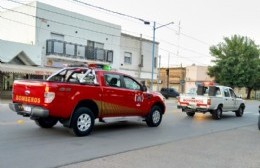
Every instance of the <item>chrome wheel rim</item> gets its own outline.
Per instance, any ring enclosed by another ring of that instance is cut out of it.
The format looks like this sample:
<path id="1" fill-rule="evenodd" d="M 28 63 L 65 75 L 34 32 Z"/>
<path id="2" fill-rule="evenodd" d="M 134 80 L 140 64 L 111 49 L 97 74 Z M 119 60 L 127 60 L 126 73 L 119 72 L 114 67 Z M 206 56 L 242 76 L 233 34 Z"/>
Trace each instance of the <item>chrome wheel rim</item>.
<path id="1" fill-rule="evenodd" d="M 157 109 L 156 112 L 155 110 L 152 116 L 153 123 L 155 123 L 155 124 L 159 122 L 161 117 L 160 113 Z"/>
<path id="2" fill-rule="evenodd" d="M 82 114 L 78 117 L 77 124 L 78 130 L 83 131 L 85 131 L 89 129 L 91 125 L 91 117 L 87 114 Z"/>

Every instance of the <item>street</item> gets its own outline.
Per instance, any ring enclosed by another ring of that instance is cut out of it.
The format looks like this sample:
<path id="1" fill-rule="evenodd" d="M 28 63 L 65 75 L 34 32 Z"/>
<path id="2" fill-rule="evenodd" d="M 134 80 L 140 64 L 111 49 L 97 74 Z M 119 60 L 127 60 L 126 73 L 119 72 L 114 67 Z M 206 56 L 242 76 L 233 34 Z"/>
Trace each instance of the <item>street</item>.
<path id="1" fill-rule="evenodd" d="M 40 129 L 32 120 L 17 115 L 9 110 L 7 102 L 0 104 L 0 167 L 7 167 L 11 168 L 16 167 L 22 168 L 33 167 L 41 168 L 52 167 L 64 167 L 68 168 L 73 167 L 237 167 L 260 167 L 260 146 L 259 141 L 260 137 L 260 133 L 257 127 L 258 109 L 259 101 L 246 101 L 246 109 L 243 117 L 236 117 L 233 112 L 223 113 L 222 120 L 213 120 L 210 114 L 197 114 L 192 118 L 188 117 L 176 107 L 176 99 L 170 99 L 166 101 L 167 109 L 161 124 L 158 128 L 150 128 L 143 122 L 139 119 L 133 118 L 127 121 L 111 121 L 107 123 L 99 123 L 98 120 L 91 135 L 86 137 L 76 137 L 66 128 L 59 124 L 52 129 Z"/>

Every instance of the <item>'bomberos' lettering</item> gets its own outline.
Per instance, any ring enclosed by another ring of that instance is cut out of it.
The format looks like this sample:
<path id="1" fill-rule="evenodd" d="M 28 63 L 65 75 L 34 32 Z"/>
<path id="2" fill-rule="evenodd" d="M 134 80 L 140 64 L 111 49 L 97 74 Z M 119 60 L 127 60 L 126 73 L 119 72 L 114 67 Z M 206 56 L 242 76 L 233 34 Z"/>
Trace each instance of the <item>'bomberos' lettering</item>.
<path id="1" fill-rule="evenodd" d="M 21 101 L 31 103 L 40 103 L 40 101 L 41 103 L 40 98 L 34 97 L 30 97 L 26 96 L 16 95 L 15 100 L 17 101 Z"/>

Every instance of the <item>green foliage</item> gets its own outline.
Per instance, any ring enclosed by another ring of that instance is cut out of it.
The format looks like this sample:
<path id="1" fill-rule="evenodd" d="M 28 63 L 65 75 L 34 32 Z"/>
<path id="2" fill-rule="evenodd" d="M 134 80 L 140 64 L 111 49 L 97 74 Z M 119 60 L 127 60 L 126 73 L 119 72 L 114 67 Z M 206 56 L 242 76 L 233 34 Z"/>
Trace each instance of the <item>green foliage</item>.
<path id="1" fill-rule="evenodd" d="M 251 89 L 260 88 L 259 84 L 260 80 L 260 70 L 259 47 L 255 43 L 255 42 L 247 37 L 237 36 L 239 35 L 235 35 L 230 38 L 225 37 L 223 42 L 222 42 L 217 45 L 210 47 L 210 51 L 211 55 L 215 57 L 214 61 L 215 65 L 209 68 L 209 72 L 208 73 L 211 77 L 215 77 L 216 82 L 225 85 L 233 87 L 245 87 Z"/>

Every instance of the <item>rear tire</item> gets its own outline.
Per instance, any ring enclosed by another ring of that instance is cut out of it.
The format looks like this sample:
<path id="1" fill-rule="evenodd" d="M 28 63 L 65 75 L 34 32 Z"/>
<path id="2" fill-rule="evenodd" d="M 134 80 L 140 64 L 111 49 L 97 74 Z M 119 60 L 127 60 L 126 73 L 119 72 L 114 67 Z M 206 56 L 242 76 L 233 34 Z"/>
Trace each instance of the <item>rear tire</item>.
<path id="1" fill-rule="evenodd" d="M 46 117 L 48 118 L 43 118 L 35 119 L 35 123 L 39 126 L 43 128 L 51 128 L 55 125 L 57 124 L 58 120 L 58 119 L 50 117 Z"/>
<path id="2" fill-rule="evenodd" d="M 222 109 L 223 108 L 219 107 L 217 109 L 212 112 L 212 118 L 216 120 L 220 120 L 222 117 Z"/>
<path id="3" fill-rule="evenodd" d="M 260 116 L 259 114 L 258 123 L 258 128 L 260 131 Z"/>
<path id="4" fill-rule="evenodd" d="M 83 107 L 81 107 L 77 109 L 73 115 L 71 125 L 74 135 L 79 136 L 86 136 L 90 134 L 92 132 L 94 125 L 95 118 L 93 113 L 89 108 Z"/>
<path id="5" fill-rule="evenodd" d="M 235 111 L 236 116 L 239 117 L 243 116 L 244 110 L 244 109 L 241 105 L 237 111 Z"/>
<path id="6" fill-rule="evenodd" d="M 156 127 L 160 125 L 162 118 L 162 111 L 160 107 L 158 106 L 153 106 L 151 109 L 150 113 L 148 114 L 146 118 L 146 122 L 149 127 Z"/>
<path id="7" fill-rule="evenodd" d="M 187 116 L 192 117 L 195 115 L 195 112 L 186 112 Z"/>

